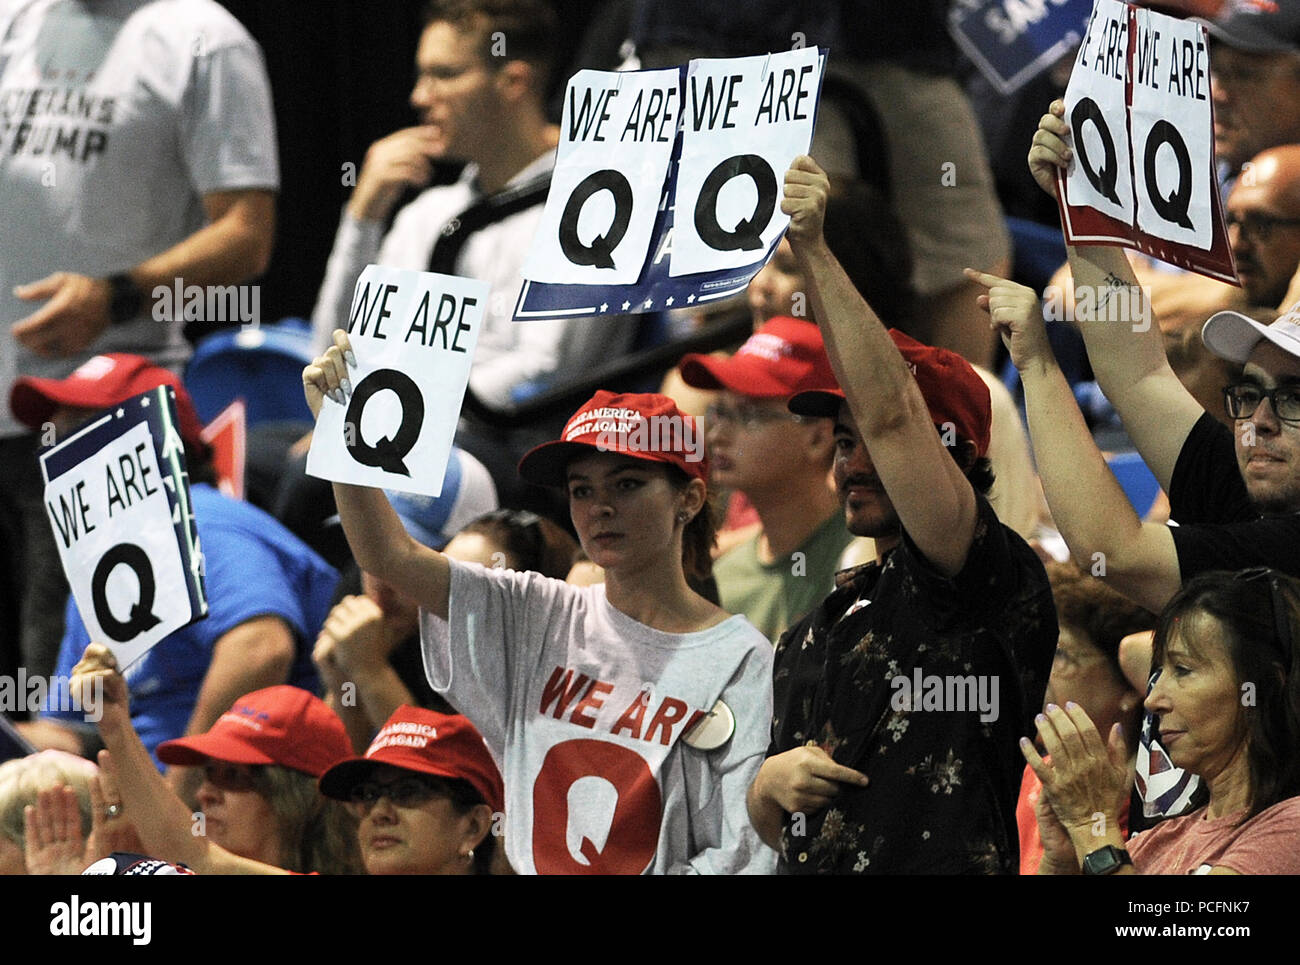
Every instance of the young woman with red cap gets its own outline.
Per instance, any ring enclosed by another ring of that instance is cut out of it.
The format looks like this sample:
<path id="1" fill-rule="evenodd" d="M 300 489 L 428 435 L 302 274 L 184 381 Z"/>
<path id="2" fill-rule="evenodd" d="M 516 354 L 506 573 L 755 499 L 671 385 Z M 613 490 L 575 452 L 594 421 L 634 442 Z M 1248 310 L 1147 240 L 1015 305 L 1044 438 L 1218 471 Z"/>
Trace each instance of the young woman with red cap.
<path id="1" fill-rule="evenodd" d="M 773 869 L 775 855 L 762 846 L 746 818 L 745 793 L 767 749 L 771 704 L 771 646 L 741 617 L 732 617 L 691 589 L 687 576 L 708 572 L 712 527 L 708 516 L 703 434 L 666 396 L 599 393 L 570 419 L 561 439 L 532 449 L 519 464 L 522 477 L 533 483 L 567 486 L 572 520 L 586 555 L 605 571 L 605 584 L 582 588 L 530 574 L 457 563 L 409 538 L 380 489 L 333 484 L 344 529 L 360 566 L 420 602 L 424 659 L 431 683 L 475 724 L 504 772 L 507 805 L 506 852 L 519 873 L 765 872 Z M 346 333 L 335 331 L 335 345 L 304 370 L 303 383 L 311 411 L 348 400 L 355 361 Z"/>

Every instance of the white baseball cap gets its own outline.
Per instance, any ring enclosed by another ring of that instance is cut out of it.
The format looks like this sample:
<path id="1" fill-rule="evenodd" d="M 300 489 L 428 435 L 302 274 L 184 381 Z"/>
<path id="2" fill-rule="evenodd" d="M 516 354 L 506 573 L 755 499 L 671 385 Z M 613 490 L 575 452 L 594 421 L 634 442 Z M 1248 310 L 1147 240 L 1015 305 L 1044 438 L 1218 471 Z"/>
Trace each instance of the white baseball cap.
<path id="1" fill-rule="evenodd" d="M 1240 313 L 1232 311 L 1221 311 L 1210 317 L 1203 327 L 1201 335 L 1204 343 L 1215 355 L 1230 361 L 1244 364 L 1260 341 L 1265 339 L 1300 360 L 1300 302 L 1268 325 L 1262 324 Z"/>

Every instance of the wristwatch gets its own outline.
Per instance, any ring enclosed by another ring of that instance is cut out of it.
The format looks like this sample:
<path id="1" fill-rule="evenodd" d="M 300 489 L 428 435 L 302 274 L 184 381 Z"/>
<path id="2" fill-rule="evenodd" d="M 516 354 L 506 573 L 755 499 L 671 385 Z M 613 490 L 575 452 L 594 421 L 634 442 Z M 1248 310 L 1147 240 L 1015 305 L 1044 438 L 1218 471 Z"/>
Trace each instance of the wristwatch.
<path id="1" fill-rule="evenodd" d="M 1132 865 L 1131 857 L 1127 851 L 1112 845 L 1106 845 L 1086 855 L 1083 862 L 1082 870 L 1084 875 L 1109 875 L 1114 873 L 1123 865 Z"/>
<path id="2" fill-rule="evenodd" d="M 144 303 L 144 294 L 128 274 L 124 273 L 110 275 L 106 280 L 110 287 L 109 317 L 112 325 L 119 325 L 132 320 L 140 313 Z"/>

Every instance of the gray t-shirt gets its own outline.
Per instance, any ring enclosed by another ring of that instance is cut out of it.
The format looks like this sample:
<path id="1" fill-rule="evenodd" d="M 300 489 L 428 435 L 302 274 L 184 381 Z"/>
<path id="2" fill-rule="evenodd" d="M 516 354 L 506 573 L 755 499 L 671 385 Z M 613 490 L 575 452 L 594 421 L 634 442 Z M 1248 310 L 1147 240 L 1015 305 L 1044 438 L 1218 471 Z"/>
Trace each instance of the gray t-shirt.
<path id="1" fill-rule="evenodd" d="M 505 845 L 512 867 L 520 873 L 772 873 L 777 856 L 762 843 L 748 821 L 745 797 L 765 754 L 770 735 L 772 652 L 768 641 L 739 615 L 701 632 L 668 634 L 638 623 L 609 604 L 602 586 L 576 587 L 540 575 L 453 562 L 448 622 L 421 611 L 421 638 L 428 681 L 479 728 L 504 777 L 506 798 Z M 735 716 L 735 731 L 728 742 L 713 750 L 699 750 L 680 738 L 721 699 Z"/>
<path id="2" fill-rule="evenodd" d="M 8 411 L 9 392 L 17 375 L 63 378 L 94 354 L 132 351 L 174 368 L 188 356 L 179 318 L 156 320 L 147 311 L 132 322 L 107 329 L 86 352 L 66 358 L 43 358 L 14 342 L 11 326 L 47 303 L 17 299 L 12 289 L 63 270 L 99 278 L 127 270 L 189 237 L 206 223 L 203 196 L 218 191 L 277 188 L 278 168 L 271 96 L 260 50 L 238 21 L 212 0 L 0 0 L 0 265 L 0 438 L 24 431 Z"/>

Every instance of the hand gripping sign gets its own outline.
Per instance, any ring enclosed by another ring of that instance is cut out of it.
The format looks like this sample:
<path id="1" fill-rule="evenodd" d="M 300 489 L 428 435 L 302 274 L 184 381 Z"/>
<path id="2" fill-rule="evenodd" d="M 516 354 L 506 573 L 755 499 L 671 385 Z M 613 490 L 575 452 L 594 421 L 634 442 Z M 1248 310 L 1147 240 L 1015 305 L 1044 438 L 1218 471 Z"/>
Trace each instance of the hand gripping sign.
<path id="1" fill-rule="evenodd" d="M 566 92 L 555 176 L 524 272 L 525 281 L 516 305 L 515 320 L 631 313 L 688 307 L 740 293 L 770 256 L 789 221 L 779 210 L 781 182 L 792 159 L 810 148 L 825 56 L 815 48 L 800 49 L 749 58 L 692 61 L 688 67 L 644 72 L 581 71 L 571 79 Z"/>
<path id="2" fill-rule="evenodd" d="M 306 464 L 308 474 L 330 480 L 434 496 L 439 496 L 489 292 L 487 283 L 465 278 L 374 265 L 366 266 L 356 285 L 347 330 L 358 365 L 348 373 L 354 390 L 342 403 L 324 399 Z"/>
<path id="3" fill-rule="evenodd" d="M 67 578 L 90 638 L 109 646 L 122 668 L 131 665 L 168 634 L 206 616 L 207 604 L 202 575 L 202 560 L 171 388 L 160 387 L 121 403 L 40 458 L 45 480 L 45 503 Z"/>
<path id="4" fill-rule="evenodd" d="M 1215 176 L 1208 45 L 1203 26 L 1130 6 L 1115 0 L 1097 0 L 1065 96 L 1066 119 L 1076 160 L 1057 184 L 1067 241 L 1072 244 L 1119 244 L 1217 279 L 1237 283 Z"/>

